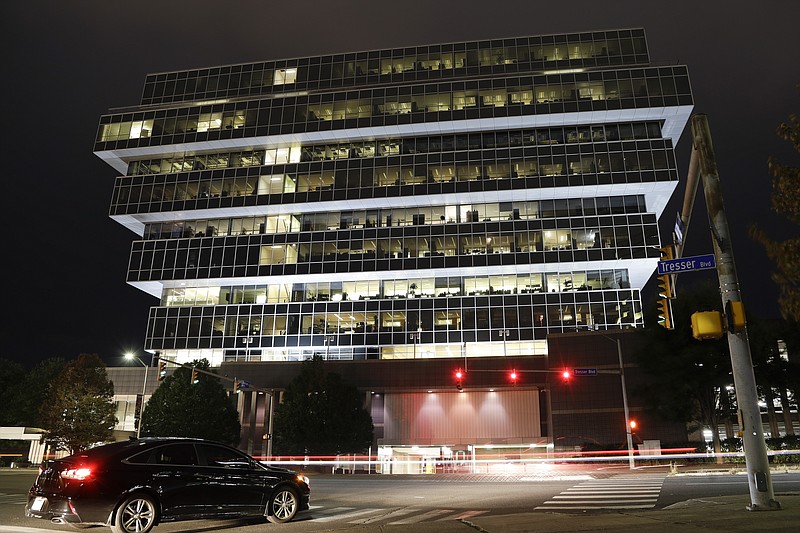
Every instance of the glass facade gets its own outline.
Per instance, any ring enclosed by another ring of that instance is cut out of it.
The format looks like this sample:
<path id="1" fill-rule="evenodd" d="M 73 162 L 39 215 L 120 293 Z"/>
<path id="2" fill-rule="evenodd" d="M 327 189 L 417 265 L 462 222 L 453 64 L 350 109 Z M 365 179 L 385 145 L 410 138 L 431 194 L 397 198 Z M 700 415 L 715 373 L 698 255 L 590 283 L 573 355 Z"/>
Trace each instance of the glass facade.
<path id="1" fill-rule="evenodd" d="M 118 170 L 109 215 L 141 236 L 132 244 L 127 282 L 161 299 L 149 315 L 146 348 L 186 361 L 206 357 L 215 365 L 238 361 L 297 361 L 318 354 L 340 360 L 544 355 L 548 333 L 641 327 L 640 289 L 655 268 L 660 244 L 657 221 L 678 180 L 673 147 L 689 116 L 693 101 L 686 66 L 650 66 L 643 29 L 435 45 L 324 56 L 148 75 L 140 106 L 101 117 L 94 151 Z"/>

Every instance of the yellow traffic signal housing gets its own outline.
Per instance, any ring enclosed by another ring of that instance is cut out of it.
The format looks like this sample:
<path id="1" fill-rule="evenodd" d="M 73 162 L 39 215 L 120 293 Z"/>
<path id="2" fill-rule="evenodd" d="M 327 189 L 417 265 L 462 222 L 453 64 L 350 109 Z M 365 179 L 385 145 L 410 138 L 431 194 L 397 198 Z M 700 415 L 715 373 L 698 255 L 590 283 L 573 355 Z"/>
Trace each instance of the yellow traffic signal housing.
<path id="1" fill-rule="evenodd" d="M 165 378 L 167 373 L 166 366 L 166 362 L 164 361 L 160 361 L 159 360 L 157 381 L 162 382 Z"/>
<path id="2" fill-rule="evenodd" d="M 737 333 L 744 329 L 746 325 L 746 320 L 743 303 L 740 301 L 735 301 L 729 300 L 726 304 L 726 308 L 725 312 L 728 330 L 734 333 Z"/>
<path id="3" fill-rule="evenodd" d="M 658 294 L 660 298 L 672 299 L 675 297 L 674 292 L 672 274 L 663 274 L 658 276 Z M 660 248 L 661 260 L 670 260 L 674 259 L 674 249 L 672 245 Z"/>
<path id="4" fill-rule="evenodd" d="M 711 311 L 709 312 L 696 312 L 691 315 L 691 320 L 693 336 L 696 340 L 718 339 L 722 336 L 725 330 L 723 324 L 723 318 L 721 313 L 717 311 Z"/>
<path id="5" fill-rule="evenodd" d="M 671 303 L 669 299 L 662 298 L 657 301 L 658 307 L 658 323 L 666 329 L 670 330 L 674 329 L 672 317 Z"/>
<path id="6" fill-rule="evenodd" d="M 658 277 L 658 294 L 660 298 L 669 299 L 673 299 L 674 297 L 672 281 L 670 274 L 665 274 Z"/>
<path id="7" fill-rule="evenodd" d="M 199 374 L 197 370 L 193 368 L 192 371 L 191 380 L 191 384 L 197 384 L 199 381 Z"/>

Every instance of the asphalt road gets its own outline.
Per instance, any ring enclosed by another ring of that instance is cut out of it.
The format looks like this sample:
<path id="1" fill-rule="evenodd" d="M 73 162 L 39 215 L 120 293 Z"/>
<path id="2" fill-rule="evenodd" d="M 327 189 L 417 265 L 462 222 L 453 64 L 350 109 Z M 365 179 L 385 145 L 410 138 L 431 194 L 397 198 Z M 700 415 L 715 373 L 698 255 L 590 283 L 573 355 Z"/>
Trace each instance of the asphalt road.
<path id="1" fill-rule="evenodd" d="M 644 469 L 631 472 L 623 468 L 603 468 L 584 472 L 549 473 L 545 476 L 479 476 L 457 475 L 409 476 L 357 475 L 311 475 L 312 509 L 298 516 L 295 522 L 282 525 L 265 525 L 264 521 L 196 521 L 165 524 L 155 528 L 158 533 L 219 531 L 227 533 L 253 533 L 268 528 L 282 533 L 355 530 L 370 526 L 394 525 L 410 531 L 423 526 L 431 527 L 438 523 L 468 520 L 472 517 L 536 512 L 601 513 L 617 509 L 658 509 L 690 499 L 740 495 L 747 501 L 748 488 L 744 474 L 719 474 L 668 476 L 666 471 Z M 72 531 L 69 526 L 59 526 L 23 516 L 25 495 L 36 474 L 36 470 L 1 470 L 0 475 L 0 531 L 7 533 L 38 533 L 48 531 Z M 772 474 L 775 493 L 800 491 L 800 471 Z"/>

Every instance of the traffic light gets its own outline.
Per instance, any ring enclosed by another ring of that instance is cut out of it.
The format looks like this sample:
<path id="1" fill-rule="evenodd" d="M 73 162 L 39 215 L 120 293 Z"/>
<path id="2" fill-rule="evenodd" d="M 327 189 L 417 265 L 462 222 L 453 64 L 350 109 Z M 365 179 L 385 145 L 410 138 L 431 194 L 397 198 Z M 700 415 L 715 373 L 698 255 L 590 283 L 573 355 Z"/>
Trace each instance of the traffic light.
<path id="1" fill-rule="evenodd" d="M 635 430 L 636 429 L 638 425 L 636 421 L 636 420 L 631 419 L 629 422 L 629 425 L 631 430 Z"/>
<path id="2" fill-rule="evenodd" d="M 658 294 L 659 298 L 664 299 L 672 299 L 674 296 L 671 274 L 666 274 L 658 276 Z"/>
<path id="3" fill-rule="evenodd" d="M 455 372 L 454 376 L 456 381 L 456 386 L 457 390 L 462 391 L 463 391 L 463 381 L 464 373 L 460 368 Z"/>
<path id="4" fill-rule="evenodd" d="M 672 275 L 668 273 L 658 276 L 658 293 L 660 298 L 673 299 L 675 295 L 672 280 Z M 673 246 L 667 246 L 660 249 L 661 257 L 662 260 L 670 260 L 674 258 Z"/>
<path id="5" fill-rule="evenodd" d="M 560 373 L 563 382 L 566 383 L 570 382 L 570 381 L 572 377 L 572 371 L 569 369 L 565 369 Z"/>
<path id="6" fill-rule="evenodd" d="M 157 381 L 162 382 L 165 378 L 167 373 L 166 368 L 167 363 L 164 361 L 159 361 L 158 368 L 158 372 Z"/>
<path id="7" fill-rule="evenodd" d="M 512 385 L 516 385 L 518 381 L 519 375 L 514 368 L 509 372 L 508 376 L 509 380 Z"/>
<path id="8" fill-rule="evenodd" d="M 698 340 L 714 339 L 718 339 L 722 337 L 725 331 L 722 314 L 717 311 L 710 311 L 706 312 L 696 312 L 691 315 L 692 337 Z"/>
<path id="9" fill-rule="evenodd" d="M 674 329 L 672 314 L 671 304 L 670 300 L 675 297 L 674 289 L 671 274 L 666 273 L 662 275 L 658 276 L 658 300 L 657 304 L 658 310 L 658 324 L 668 330 Z M 661 260 L 670 260 L 674 258 L 673 245 L 660 248 Z"/>
<path id="10" fill-rule="evenodd" d="M 191 384 L 197 384 L 199 381 L 199 375 L 198 371 L 194 368 L 192 370 L 191 380 Z"/>
<path id="11" fill-rule="evenodd" d="M 240 392 L 241 388 L 241 383 L 238 379 L 234 379 L 233 388 L 234 393 L 237 394 Z"/>
<path id="12" fill-rule="evenodd" d="M 672 317 L 671 303 L 669 299 L 662 298 L 657 301 L 658 309 L 658 323 L 663 327 L 669 330 L 674 329 Z"/>

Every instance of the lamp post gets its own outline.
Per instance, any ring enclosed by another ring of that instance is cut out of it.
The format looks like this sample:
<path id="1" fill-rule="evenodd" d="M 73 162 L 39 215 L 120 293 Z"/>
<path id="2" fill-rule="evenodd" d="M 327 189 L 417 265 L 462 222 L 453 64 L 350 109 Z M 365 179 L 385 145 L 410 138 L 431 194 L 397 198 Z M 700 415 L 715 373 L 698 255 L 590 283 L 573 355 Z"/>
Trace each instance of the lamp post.
<path id="1" fill-rule="evenodd" d="M 332 335 L 326 335 L 324 339 L 325 344 L 326 348 L 325 355 L 325 361 L 329 360 L 329 352 L 330 344 L 335 341 L 336 337 Z"/>
<path id="2" fill-rule="evenodd" d="M 144 409 L 144 401 L 146 389 L 148 372 L 148 368 L 152 365 L 154 355 L 150 354 L 150 365 L 144 363 L 136 354 L 130 352 L 125 354 L 125 358 L 130 360 L 134 360 L 141 364 L 144 368 L 144 375 L 142 391 L 142 403 L 139 415 L 139 421 L 136 430 L 136 437 L 139 438 L 141 430 L 141 422 L 142 416 Z"/>
<path id="3" fill-rule="evenodd" d="M 502 337 L 503 341 L 503 350 L 504 356 L 507 356 L 507 345 L 506 343 L 508 335 L 509 337 L 510 332 L 508 329 L 504 329 L 499 331 L 499 335 Z"/>
<path id="4" fill-rule="evenodd" d="M 410 333 L 409 337 L 413 340 L 413 358 L 416 359 L 417 343 L 419 341 L 420 337 L 421 327 L 419 327 L 416 332 L 414 332 Z"/>

